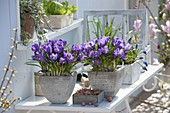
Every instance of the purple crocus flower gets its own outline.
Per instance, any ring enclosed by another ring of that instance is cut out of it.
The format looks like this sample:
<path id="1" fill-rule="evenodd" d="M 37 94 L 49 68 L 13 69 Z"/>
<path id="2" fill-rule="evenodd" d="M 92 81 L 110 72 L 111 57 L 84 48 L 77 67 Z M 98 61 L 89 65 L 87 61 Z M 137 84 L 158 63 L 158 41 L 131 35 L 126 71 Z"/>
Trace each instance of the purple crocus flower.
<path id="1" fill-rule="evenodd" d="M 46 61 L 46 57 L 45 53 L 41 53 L 40 55 L 40 59 L 39 57 L 40 61 L 44 61 L 45 62 Z"/>
<path id="2" fill-rule="evenodd" d="M 40 51 L 40 47 L 39 44 L 35 44 L 37 43 L 33 44 L 31 50 L 32 48 L 33 53 L 34 52 Z"/>
<path id="3" fill-rule="evenodd" d="M 97 40 L 99 47 L 102 47 L 106 45 L 106 39 L 101 37 L 102 38 L 100 38 Z"/>
<path id="4" fill-rule="evenodd" d="M 50 60 L 54 61 L 57 60 L 58 56 L 58 54 L 56 54 L 52 53 L 50 56 Z"/>
<path id="5" fill-rule="evenodd" d="M 39 60 L 39 56 L 37 55 L 33 56 L 32 55 L 32 59 L 35 60 Z"/>
<path id="6" fill-rule="evenodd" d="M 67 41 L 65 41 L 61 39 L 60 39 L 56 41 L 56 43 L 58 46 L 65 47 L 67 45 Z"/>
<path id="7" fill-rule="evenodd" d="M 97 41 L 95 40 L 90 40 L 92 41 L 88 42 L 91 47 L 94 47 Z"/>
<path id="8" fill-rule="evenodd" d="M 32 57 L 33 60 L 44 61 L 45 63 L 46 59 L 46 55 L 44 53 L 40 52 L 38 52 L 40 53 L 33 56 Z"/>
<path id="9" fill-rule="evenodd" d="M 124 48 L 126 44 L 125 43 L 123 40 L 124 39 L 119 38 L 115 38 L 113 41 L 113 45 L 119 48 Z"/>
<path id="10" fill-rule="evenodd" d="M 170 23 L 169 19 L 166 23 L 166 26 L 162 25 L 161 26 L 164 32 L 167 32 L 165 33 L 170 34 Z"/>
<path id="11" fill-rule="evenodd" d="M 72 62 L 74 60 L 74 56 L 70 53 L 68 53 L 64 52 L 64 58 L 65 58 L 67 62 Z"/>
<path id="12" fill-rule="evenodd" d="M 87 56 L 89 56 L 89 55 L 91 51 L 89 50 L 83 50 L 82 53 Z"/>
<path id="13" fill-rule="evenodd" d="M 98 58 L 102 53 L 102 51 L 100 50 L 97 51 L 97 50 L 93 51 L 90 51 L 89 56 L 90 57 L 94 58 Z"/>
<path id="14" fill-rule="evenodd" d="M 99 60 L 94 60 L 94 66 L 96 66 L 96 67 L 100 65 L 101 63 L 101 61 Z"/>
<path id="15" fill-rule="evenodd" d="M 129 51 L 131 49 L 132 45 L 131 45 L 128 43 L 127 43 L 124 48 L 125 51 Z"/>
<path id="16" fill-rule="evenodd" d="M 58 46 L 55 44 L 53 48 L 54 50 L 54 52 L 58 53 L 62 52 L 62 48 Z"/>
<path id="17" fill-rule="evenodd" d="M 80 52 L 82 50 L 82 46 L 77 44 L 76 44 L 72 46 L 72 51 L 75 52 Z"/>
<path id="18" fill-rule="evenodd" d="M 104 38 L 107 44 L 110 40 L 110 36 L 105 36 L 101 37 Z"/>
<path id="19" fill-rule="evenodd" d="M 78 57 L 77 61 L 81 61 L 85 59 L 85 56 L 83 54 L 79 54 Z"/>
<path id="20" fill-rule="evenodd" d="M 55 39 L 53 40 L 49 40 L 49 42 L 52 46 L 53 45 L 58 41 Z"/>
<path id="21" fill-rule="evenodd" d="M 116 57 L 120 57 L 124 59 L 126 59 L 126 55 L 124 50 L 119 48 L 118 48 L 114 51 L 113 55 Z"/>
<path id="22" fill-rule="evenodd" d="M 106 46 L 105 46 L 101 48 L 102 53 L 106 54 L 110 52 L 109 48 Z"/>
<path id="23" fill-rule="evenodd" d="M 142 21 L 138 19 L 134 21 L 134 23 L 133 27 L 135 28 L 136 32 L 139 32 L 141 28 L 142 22 Z"/>
<path id="24" fill-rule="evenodd" d="M 91 49 L 91 45 L 89 43 L 86 43 L 82 44 L 83 49 L 86 50 L 90 50 Z"/>
<path id="25" fill-rule="evenodd" d="M 65 64 L 66 63 L 66 59 L 62 57 L 60 57 L 59 62 L 61 64 Z"/>
<path id="26" fill-rule="evenodd" d="M 42 49 L 47 53 L 51 54 L 52 52 L 52 47 L 50 43 L 45 43 L 42 45 Z"/>

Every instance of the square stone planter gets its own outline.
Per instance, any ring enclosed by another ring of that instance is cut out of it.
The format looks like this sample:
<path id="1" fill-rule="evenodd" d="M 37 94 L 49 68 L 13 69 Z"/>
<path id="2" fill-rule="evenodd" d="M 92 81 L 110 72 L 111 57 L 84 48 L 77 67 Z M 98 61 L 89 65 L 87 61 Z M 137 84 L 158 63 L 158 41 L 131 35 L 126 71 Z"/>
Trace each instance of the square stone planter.
<path id="1" fill-rule="evenodd" d="M 77 79 L 77 75 L 75 72 L 73 75 L 61 76 L 46 76 L 44 75 L 39 77 L 41 88 L 45 98 L 50 102 L 54 104 L 62 104 L 67 102 L 71 95 L 75 86 L 75 84 Z"/>
<path id="2" fill-rule="evenodd" d="M 82 104 L 83 101 L 87 106 L 89 103 L 89 102 L 94 105 L 96 104 L 99 105 L 104 99 L 104 91 L 102 91 L 97 95 L 86 95 L 75 93 L 73 96 L 73 104 Z"/>
<path id="3" fill-rule="evenodd" d="M 44 27 L 46 28 L 50 28 L 48 27 L 55 29 L 59 28 L 57 29 L 65 27 L 73 23 L 73 15 L 67 16 L 69 15 L 50 15 L 46 18 L 44 19 L 48 22 L 48 26 L 45 22 Z"/>
<path id="4" fill-rule="evenodd" d="M 135 82 L 139 79 L 140 75 L 140 71 L 141 73 L 140 69 L 140 65 L 137 63 L 140 61 L 137 61 L 131 64 L 123 66 L 125 67 L 125 74 L 124 75 L 122 84 L 129 85 L 133 84 Z"/>
<path id="5" fill-rule="evenodd" d="M 35 89 L 35 96 L 44 96 L 40 85 L 40 79 L 39 81 L 40 76 L 44 75 L 41 73 L 35 72 L 34 75 Z"/>
<path id="6" fill-rule="evenodd" d="M 112 72 L 89 72 L 89 80 L 90 84 L 93 89 L 99 89 L 104 91 L 104 96 L 106 97 L 110 96 L 111 97 L 115 96 L 117 92 L 118 92 L 122 85 L 122 81 L 124 73 L 124 67 L 122 67 L 117 70 L 118 71 Z"/>

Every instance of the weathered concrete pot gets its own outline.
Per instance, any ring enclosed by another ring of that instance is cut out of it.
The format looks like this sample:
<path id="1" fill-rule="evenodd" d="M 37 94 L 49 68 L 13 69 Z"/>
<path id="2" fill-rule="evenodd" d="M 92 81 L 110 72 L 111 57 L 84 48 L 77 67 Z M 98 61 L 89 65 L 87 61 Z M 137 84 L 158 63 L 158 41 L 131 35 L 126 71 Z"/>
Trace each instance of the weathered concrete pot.
<path id="1" fill-rule="evenodd" d="M 139 66 L 138 61 L 135 62 L 131 64 L 123 66 L 125 67 L 125 74 L 124 75 L 122 84 L 126 84 L 130 85 L 137 81 L 138 80 L 140 76 L 140 71 L 141 73 L 140 68 L 140 64 Z"/>
<path id="2" fill-rule="evenodd" d="M 60 104 L 68 102 L 67 101 L 70 97 L 72 93 L 75 86 L 76 81 L 77 77 L 78 76 L 74 75 L 72 76 L 40 76 L 40 83 L 42 90 L 43 93 L 47 100 L 52 103 L 56 103 Z"/>
<path id="3" fill-rule="evenodd" d="M 118 71 L 112 72 L 89 72 L 89 80 L 90 84 L 93 89 L 99 89 L 104 91 L 104 96 L 106 97 L 111 96 L 111 97 L 115 96 L 117 92 L 118 92 L 122 85 L 122 81 L 124 73 L 124 67 L 122 67 L 117 70 Z"/>
<path id="4" fill-rule="evenodd" d="M 48 22 L 48 26 L 47 24 L 44 24 L 45 29 L 46 28 L 50 28 L 48 27 L 56 29 L 57 28 L 62 28 L 67 26 L 73 23 L 73 15 L 67 16 L 69 15 L 50 15 L 46 18 L 44 19 Z"/>
<path id="5" fill-rule="evenodd" d="M 40 80 L 39 79 L 41 75 L 42 77 L 43 73 L 41 73 L 35 72 L 34 75 L 35 89 L 35 96 L 44 96 L 40 85 Z"/>

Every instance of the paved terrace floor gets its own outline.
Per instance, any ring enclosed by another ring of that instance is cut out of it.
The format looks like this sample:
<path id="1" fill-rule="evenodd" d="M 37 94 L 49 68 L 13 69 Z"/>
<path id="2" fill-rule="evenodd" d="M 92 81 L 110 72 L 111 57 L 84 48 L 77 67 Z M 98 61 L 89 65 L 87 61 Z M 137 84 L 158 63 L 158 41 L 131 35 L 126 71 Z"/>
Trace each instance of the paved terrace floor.
<path id="1" fill-rule="evenodd" d="M 157 90 L 156 91 L 150 92 L 143 92 L 134 100 L 136 101 L 132 102 L 131 106 L 132 110 L 133 113 L 170 113 L 170 90 L 165 91 Z M 131 98 L 135 98 L 136 97 L 133 97 Z M 153 104 L 155 105 L 152 105 Z"/>

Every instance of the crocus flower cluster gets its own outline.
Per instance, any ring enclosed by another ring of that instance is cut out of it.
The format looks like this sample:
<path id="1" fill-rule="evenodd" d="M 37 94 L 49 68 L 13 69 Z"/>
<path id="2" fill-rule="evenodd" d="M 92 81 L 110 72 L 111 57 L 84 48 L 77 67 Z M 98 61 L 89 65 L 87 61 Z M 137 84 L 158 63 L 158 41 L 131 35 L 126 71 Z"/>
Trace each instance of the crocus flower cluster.
<path id="1" fill-rule="evenodd" d="M 75 45 L 70 49 L 67 48 L 67 42 L 61 39 L 57 40 L 48 40 L 50 41 L 43 43 L 45 44 L 36 43 L 33 45 L 32 46 L 32 50 L 34 53 L 34 55 L 32 57 L 33 60 L 38 61 L 43 71 L 44 70 L 45 70 L 50 73 L 50 75 L 63 75 L 70 73 L 72 68 L 75 66 L 78 61 L 84 60 L 84 56 L 85 55 L 81 54 L 81 47 L 80 47 L 77 45 Z"/>
<path id="2" fill-rule="evenodd" d="M 86 57 L 85 59 L 86 63 L 88 63 L 92 66 L 94 71 L 114 71 L 117 67 L 118 63 L 121 63 L 118 61 L 122 61 L 126 59 L 126 53 L 130 50 L 132 46 L 128 43 L 124 43 L 126 42 L 124 40 L 120 38 L 116 38 L 112 39 L 108 36 L 104 36 L 94 40 L 92 40 L 83 44 L 82 45 L 82 49 L 83 53 Z"/>

